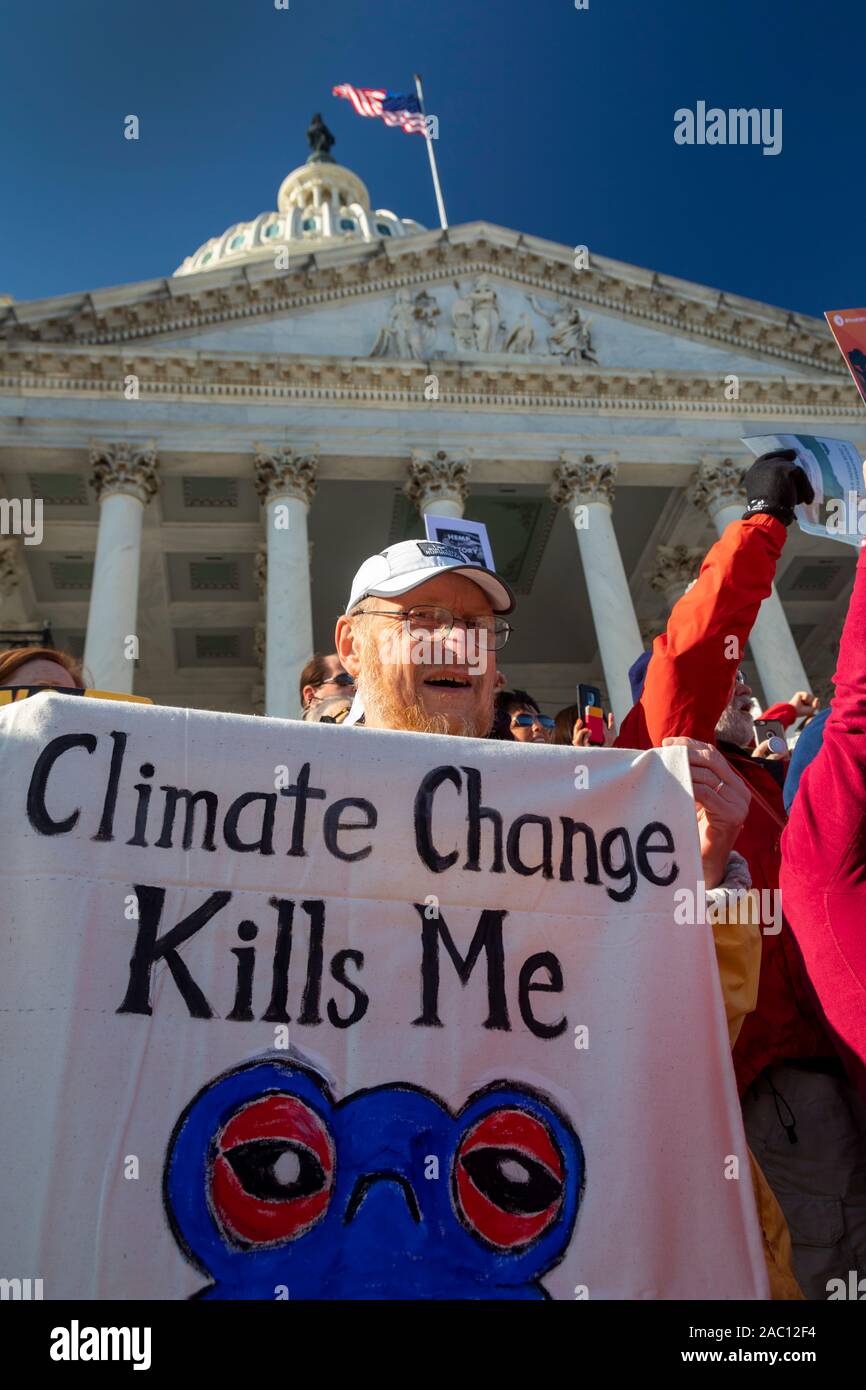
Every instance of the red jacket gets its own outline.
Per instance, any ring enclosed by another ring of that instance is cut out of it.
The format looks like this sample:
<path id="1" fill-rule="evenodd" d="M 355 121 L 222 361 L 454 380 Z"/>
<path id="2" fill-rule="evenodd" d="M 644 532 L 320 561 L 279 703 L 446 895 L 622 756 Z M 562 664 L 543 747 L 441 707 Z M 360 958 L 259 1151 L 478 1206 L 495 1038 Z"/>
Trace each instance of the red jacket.
<path id="1" fill-rule="evenodd" d="M 822 748 L 802 776 L 782 843 L 782 881 L 786 911 L 827 1019 L 839 1040 L 853 1080 L 866 1099 L 866 548 L 860 554 L 854 587 L 840 645 L 831 714 L 825 723 Z"/>
<path id="2" fill-rule="evenodd" d="M 696 583 L 673 607 L 665 633 L 655 640 L 641 699 L 627 715 L 616 742 L 619 747 L 638 748 L 658 747 L 666 736 L 686 736 L 714 744 L 716 725 L 730 697 L 734 676 L 763 599 L 771 592 L 776 566 L 787 535 L 784 525 L 771 516 L 761 514 L 730 524 L 707 555 Z M 741 1093 L 771 1063 L 793 1058 L 832 1055 L 833 1050 L 806 978 L 800 954 L 787 922 L 778 934 L 762 934 L 762 961 L 757 1007 L 745 1020 L 734 1050 L 735 1069 Z M 754 888 L 771 892 L 779 887 L 780 839 L 785 820 L 781 787 L 764 762 L 726 746 L 723 750 L 730 764 L 753 790 L 753 801 L 735 848 L 748 860 Z M 773 927 L 774 900 L 770 898 L 762 927 Z"/>

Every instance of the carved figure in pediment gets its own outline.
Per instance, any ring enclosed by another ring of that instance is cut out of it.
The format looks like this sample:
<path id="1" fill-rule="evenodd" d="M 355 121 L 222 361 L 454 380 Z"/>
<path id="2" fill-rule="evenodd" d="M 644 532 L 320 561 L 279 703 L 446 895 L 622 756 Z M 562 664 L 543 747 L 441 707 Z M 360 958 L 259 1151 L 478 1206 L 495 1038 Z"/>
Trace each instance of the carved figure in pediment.
<path id="1" fill-rule="evenodd" d="M 457 296 L 451 307 L 452 331 L 456 348 L 461 351 L 491 353 L 500 350 L 500 339 L 504 330 L 499 303 L 495 288 L 487 276 L 478 276 L 474 285 L 464 292 L 455 281 Z"/>
<path id="2" fill-rule="evenodd" d="M 517 321 L 505 341 L 505 353 L 528 354 L 532 352 L 535 344 L 535 331 L 530 322 L 527 315 L 524 313 L 519 316 Z"/>
<path id="3" fill-rule="evenodd" d="M 567 361 L 575 362 L 579 359 L 598 364 L 592 344 L 590 329 L 591 320 L 582 316 L 579 309 L 573 305 L 556 305 L 553 312 L 546 311 L 534 296 L 526 296 L 537 313 L 551 325 L 552 331 L 548 336 L 548 347 L 552 354 L 561 356 Z"/>
<path id="4" fill-rule="evenodd" d="M 398 289 L 387 320 L 380 330 L 371 352 L 371 357 L 387 357 L 422 360 L 426 357 L 428 336 L 435 327 L 435 319 L 441 311 L 432 296 L 422 290 L 413 300 L 409 289 Z"/>
<path id="5" fill-rule="evenodd" d="M 441 311 L 435 298 L 423 289 L 415 296 L 414 305 L 414 311 L 415 317 L 425 328 L 431 332 L 435 331 L 436 325 L 436 319 L 440 316 Z"/>
<path id="6" fill-rule="evenodd" d="M 479 276 L 468 296 L 469 301 L 472 306 L 476 348 L 479 352 L 490 353 L 498 350 L 500 330 L 502 323 L 498 300 L 495 289 L 487 276 Z"/>
<path id="7" fill-rule="evenodd" d="M 476 348 L 475 332 L 473 318 L 473 306 L 470 298 L 462 294 L 459 285 L 455 283 L 455 288 L 458 293 L 451 310 L 452 330 L 456 348 L 473 352 Z"/>

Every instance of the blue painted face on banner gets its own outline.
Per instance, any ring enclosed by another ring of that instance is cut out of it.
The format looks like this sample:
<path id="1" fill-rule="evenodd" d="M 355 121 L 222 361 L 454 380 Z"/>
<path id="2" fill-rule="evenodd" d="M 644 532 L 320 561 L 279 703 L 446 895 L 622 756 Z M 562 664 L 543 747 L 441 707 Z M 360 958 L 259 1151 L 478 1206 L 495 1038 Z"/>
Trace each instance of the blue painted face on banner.
<path id="1" fill-rule="evenodd" d="M 164 1176 L 164 1200 L 171 1227 L 185 1256 L 214 1281 L 196 1296 L 221 1299 L 330 1299 L 545 1298 L 539 1278 L 561 1260 L 573 1231 L 584 1182 L 584 1151 L 571 1125 L 545 1097 L 527 1087 L 500 1082 L 474 1094 L 457 1116 L 432 1094 L 417 1087 L 395 1084 L 358 1092 L 337 1103 L 318 1074 L 297 1063 L 271 1060 L 248 1063 L 215 1079 L 196 1096 L 178 1120 L 169 1144 Z"/>

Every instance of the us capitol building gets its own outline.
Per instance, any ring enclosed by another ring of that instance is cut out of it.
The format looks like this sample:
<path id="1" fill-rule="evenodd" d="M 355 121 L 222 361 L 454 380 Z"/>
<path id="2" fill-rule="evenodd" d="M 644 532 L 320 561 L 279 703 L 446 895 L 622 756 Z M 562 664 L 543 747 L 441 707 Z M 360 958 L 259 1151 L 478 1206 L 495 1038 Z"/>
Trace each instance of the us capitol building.
<path id="1" fill-rule="evenodd" d="M 602 684 L 620 720 L 630 704 L 626 668 L 658 630 L 718 532 L 743 510 L 744 435 L 794 431 L 845 437 L 864 452 L 863 413 L 847 370 L 823 322 L 480 221 L 436 231 L 373 205 L 364 182 L 333 159 L 328 130 L 314 120 L 309 159 L 283 179 L 275 208 L 212 237 L 165 278 L 24 302 L 0 296 L 0 496 L 43 501 L 44 534 L 40 545 L 0 536 L 0 626 L 5 633 L 49 627 L 56 643 L 84 656 L 95 687 L 145 694 L 164 704 L 297 717 L 297 675 L 314 647 L 327 652 L 357 564 L 389 543 L 422 533 L 425 510 L 486 522 L 497 567 L 520 595 L 514 634 L 502 657 L 509 683 L 527 687 L 550 712 L 572 701 L 578 679 Z M 809 686 L 826 696 L 854 568 L 854 549 L 793 530 L 752 637 L 745 669 L 769 703 Z"/>

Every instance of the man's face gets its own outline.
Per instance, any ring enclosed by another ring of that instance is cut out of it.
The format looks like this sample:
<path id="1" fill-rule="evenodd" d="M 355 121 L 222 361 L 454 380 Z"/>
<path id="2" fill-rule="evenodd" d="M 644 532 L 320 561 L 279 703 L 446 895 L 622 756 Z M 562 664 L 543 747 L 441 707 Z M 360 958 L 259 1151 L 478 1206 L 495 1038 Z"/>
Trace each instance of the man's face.
<path id="1" fill-rule="evenodd" d="M 451 573 L 441 575 L 394 599 L 371 596 L 361 601 L 355 614 L 345 615 L 337 623 L 336 644 L 345 669 L 355 677 L 357 689 L 363 702 L 366 726 L 482 737 L 489 732 L 493 718 L 493 696 L 496 673 L 496 651 L 476 644 L 477 633 L 468 633 L 457 620 L 450 634 L 433 645 L 411 640 L 401 614 L 414 607 L 433 606 L 449 609 L 456 619 L 493 619 L 492 605 L 483 590 L 465 576 Z"/>
<path id="2" fill-rule="evenodd" d="M 751 711 L 752 691 L 741 671 L 737 670 L 730 699 L 716 726 L 717 737 L 741 748 L 747 748 L 754 742 L 755 732 Z"/>

